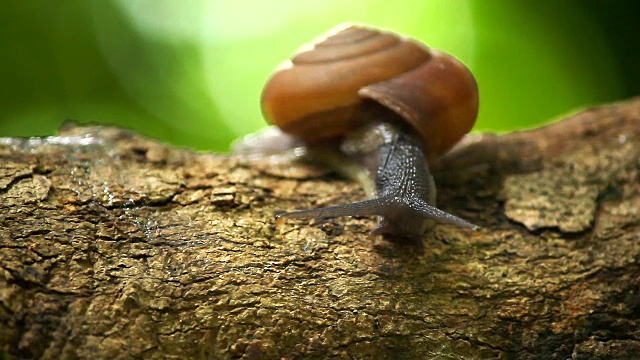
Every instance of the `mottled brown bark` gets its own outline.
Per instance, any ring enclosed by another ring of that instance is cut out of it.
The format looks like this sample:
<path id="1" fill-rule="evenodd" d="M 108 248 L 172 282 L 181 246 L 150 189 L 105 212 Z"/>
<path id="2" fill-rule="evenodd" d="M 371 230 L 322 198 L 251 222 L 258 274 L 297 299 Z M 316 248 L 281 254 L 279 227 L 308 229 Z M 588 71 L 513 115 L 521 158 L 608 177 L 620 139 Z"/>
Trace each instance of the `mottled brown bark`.
<path id="1" fill-rule="evenodd" d="M 373 219 L 345 218 L 319 223 L 293 220 L 276 230 L 273 211 L 340 203 L 365 196 L 356 184 L 300 166 L 269 167 L 228 156 L 190 152 L 166 146 L 119 129 L 65 126 L 59 137 L 35 139 L 3 139 L 0 144 L 0 320 L 0 358 L 319 358 L 481 358 L 560 359 L 627 358 L 638 354 L 640 344 L 640 98 L 606 107 L 591 109 L 540 129 L 506 135 L 472 135 L 441 161 L 436 170 L 440 207 L 482 226 L 481 231 L 473 232 L 441 225 L 425 235 L 423 248 L 367 238 Z"/>

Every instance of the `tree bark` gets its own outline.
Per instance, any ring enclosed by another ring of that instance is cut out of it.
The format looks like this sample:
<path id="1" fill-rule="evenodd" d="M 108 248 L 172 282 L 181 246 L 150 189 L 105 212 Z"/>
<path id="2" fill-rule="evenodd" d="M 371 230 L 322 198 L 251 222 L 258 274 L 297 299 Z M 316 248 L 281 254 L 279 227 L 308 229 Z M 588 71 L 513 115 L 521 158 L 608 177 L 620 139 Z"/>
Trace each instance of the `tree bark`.
<path id="1" fill-rule="evenodd" d="M 640 347 L 640 98 L 589 110 L 538 129 L 501 135 L 479 134 L 469 136 L 442 160 L 435 170 L 441 208 L 482 226 L 477 232 L 440 225 L 424 236 L 423 248 L 368 237 L 375 220 L 367 218 L 340 218 L 322 222 L 293 220 L 276 229 L 273 216 L 276 211 L 343 203 L 365 197 L 358 185 L 307 166 L 282 164 L 273 166 L 224 155 L 197 153 L 164 145 L 119 128 L 64 126 L 57 137 L 0 140 L 0 320 L 0 358 L 173 358 L 177 359 L 380 358 L 410 359 L 427 358 L 607 359 L 636 357 Z"/>

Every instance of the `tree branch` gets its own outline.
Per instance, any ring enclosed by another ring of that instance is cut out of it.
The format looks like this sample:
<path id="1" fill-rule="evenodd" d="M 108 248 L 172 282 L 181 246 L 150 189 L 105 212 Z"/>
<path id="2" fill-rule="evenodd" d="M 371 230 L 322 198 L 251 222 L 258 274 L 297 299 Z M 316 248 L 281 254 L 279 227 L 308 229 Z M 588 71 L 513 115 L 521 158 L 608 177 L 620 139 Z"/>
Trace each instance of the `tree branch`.
<path id="1" fill-rule="evenodd" d="M 302 165 L 265 166 L 229 156 L 191 152 L 163 145 L 119 128 L 64 126 L 58 138 L 2 139 L 0 174 L 0 315 L 0 354 L 10 358 L 323 358 L 467 358 L 508 357 L 525 359 L 572 358 L 628 358 L 640 351 L 640 97 L 626 102 L 590 109 L 539 129 L 502 135 L 479 134 L 468 137 L 442 160 L 436 170 L 440 207 L 482 226 L 477 233 L 441 225 L 424 237 L 424 249 L 367 237 L 374 224 L 369 218 L 342 218 L 323 223 L 291 221 L 276 230 L 273 217 L 274 211 L 341 203 L 365 197 L 358 185 Z"/>

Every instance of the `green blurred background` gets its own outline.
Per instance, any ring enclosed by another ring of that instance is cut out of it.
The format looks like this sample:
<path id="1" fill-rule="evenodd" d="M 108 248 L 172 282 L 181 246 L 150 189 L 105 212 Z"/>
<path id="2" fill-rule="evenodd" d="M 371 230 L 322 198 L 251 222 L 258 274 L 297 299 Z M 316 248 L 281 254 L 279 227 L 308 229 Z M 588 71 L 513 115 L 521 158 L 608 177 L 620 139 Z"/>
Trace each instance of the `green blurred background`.
<path id="1" fill-rule="evenodd" d="M 64 119 L 115 124 L 128 127 L 163 141 L 192 148 L 225 151 L 233 139 L 264 126 L 259 107 L 259 98 L 262 85 L 274 67 L 289 56 L 298 46 L 340 22 L 349 21 L 371 24 L 416 37 L 431 46 L 451 53 L 464 61 L 477 76 L 481 94 L 481 110 L 476 129 L 501 131 L 530 127 L 583 107 L 640 94 L 640 62 L 638 32 L 633 10 L 624 7 L 629 2 L 538 0 L 517 1 L 505 0 L 397 0 L 393 1 L 363 0 L 288 0 L 274 1 L 252 0 L 184 0 L 101 0 L 15 1 L 4 1 L 0 15 L 0 76 L 0 136 L 53 135 Z"/>

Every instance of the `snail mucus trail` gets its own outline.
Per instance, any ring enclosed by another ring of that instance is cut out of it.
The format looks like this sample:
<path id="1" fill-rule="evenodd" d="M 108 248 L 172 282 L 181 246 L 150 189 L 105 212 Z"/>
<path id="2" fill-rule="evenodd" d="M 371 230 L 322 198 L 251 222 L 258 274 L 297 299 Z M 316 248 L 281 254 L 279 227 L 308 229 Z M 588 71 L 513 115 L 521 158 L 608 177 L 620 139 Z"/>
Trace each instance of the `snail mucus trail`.
<path id="1" fill-rule="evenodd" d="M 367 27 L 348 24 L 339 26 L 302 48 L 273 74 L 263 90 L 262 107 L 265 117 L 282 131 L 271 133 L 271 140 L 252 139 L 252 143 L 270 141 L 285 144 L 303 143 L 307 148 L 307 159 L 322 162 L 350 177 L 360 180 L 371 199 L 353 203 L 314 209 L 298 210 L 277 215 L 278 223 L 287 218 L 324 218 L 344 216 L 378 216 L 378 225 L 371 233 L 396 238 L 419 239 L 433 221 L 476 230 L 475 225 L 435 207 L 436 190 L 428 165 L 450 148 L 473 127 L 478 109 L 478 92 L 475 80 L 467 68 L 455 58 L 410 39 Z M 257 147 L 271 147 L 263 143 Z M 239 148 L 247 148 L 246 142 Z"/>

